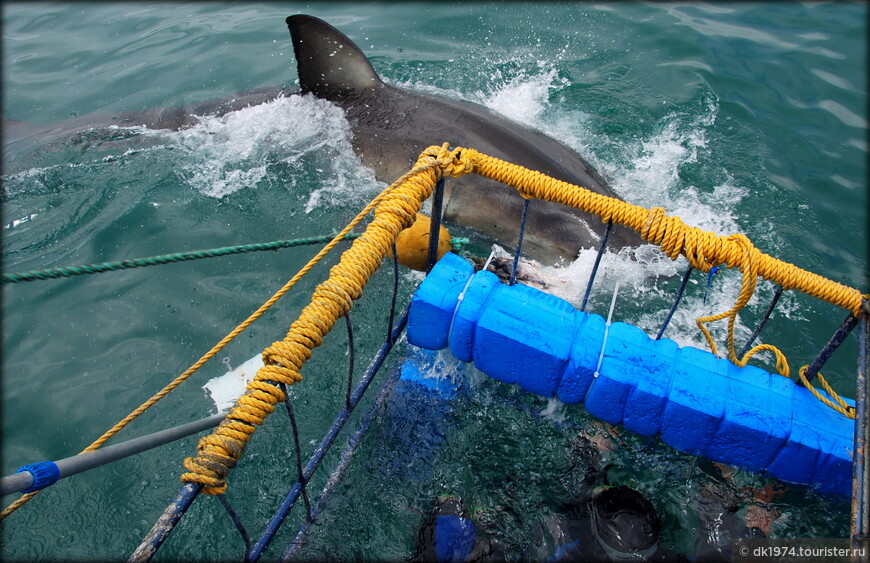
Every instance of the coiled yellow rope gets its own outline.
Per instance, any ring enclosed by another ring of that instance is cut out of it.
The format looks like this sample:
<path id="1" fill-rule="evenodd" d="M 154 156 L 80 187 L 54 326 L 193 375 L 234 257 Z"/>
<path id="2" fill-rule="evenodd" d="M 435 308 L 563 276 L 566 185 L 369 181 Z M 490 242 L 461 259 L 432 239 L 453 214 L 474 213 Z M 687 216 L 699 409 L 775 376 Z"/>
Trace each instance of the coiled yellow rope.
<path id="1" fill-rule="evenodd" d="M 347 232 L 374 208 L 374 218 L 365 231 L 342 256 L 338 264 L 333 267 L 327 280 L 317 286 L 310 302 L 291 326 L 284 340 L 274 343 L 263 351 L 264 365 L 223 422 L 210 435 L 200 439 L 197 457 L 184 459 L 184 466 L 189 471 L 181 476 L 182 481 L 202 484 L 204 493 L 217 494 L 227 490 L 226 477 L 241 456 L 247 443 L 256 429 L 284 398 L 284 392 L 271 382 L 292 385 L 301 380 L 300 369 L 338 319 L 349 311 L 353 301 L 359 298 L 366 283 L 386 256 L 399 233 L 414 223 L 423 201 L 431 195 L 437 180 L 447 173 L 464 173 L 471 169 L 470 163 L 457 161 L 445 146 L 431 147 L 422 153 L 414 168 L 386 189 L 346 227 Z"/>

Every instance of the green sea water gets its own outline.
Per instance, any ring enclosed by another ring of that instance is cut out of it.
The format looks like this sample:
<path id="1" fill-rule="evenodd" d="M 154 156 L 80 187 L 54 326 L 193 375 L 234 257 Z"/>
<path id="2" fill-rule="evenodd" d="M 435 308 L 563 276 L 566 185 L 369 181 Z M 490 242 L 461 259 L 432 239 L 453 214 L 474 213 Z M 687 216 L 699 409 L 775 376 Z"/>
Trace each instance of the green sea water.
<path id="1" fill-rule="evenodd" d="M 296 64 L 283 18 L 296 12 L 316 15 L 338 27 L 362 48 L 387 83 L 480 103 L 568 144 L 596 166 L 624 199 L 645 206 L 658 205 L 696 226 L 722 234 L 745 233 L 763 252 L 867 291 L 867 9 L 863 3 L 489 4 L 39 3 L 3 3 L 2 30 L 4 144 L 23 122 L 49 127 L 79 116 L 184 105 L 267 85 L 294 85 Z M 330 233 L 344 225 L 382 187 L 353 155 L 350 128 L 337 108 L 309 97 L 292 96 L 174 132 L 121 129 L 3 147 L 2 252 L 4 273 Z M 2 472 L 6 476 L 25 463 L 72 456 L 181 372 L 292 276 L 317 249 L 305 248 L 2 287 Z M 512 559 L 535 558 L 543 520 L 570 496 L 571 439 L 594 421 L 581 407 L 565 406 L 501 384 L 468 367 L 461 373 L 462 391 L 435 427 L 444 444 L 423 456 L 426 425 L 413 416 L 419 405 L 392 397 L 301 551 L 302 559 L 407 559 L 414 554 L 417 531 L 437 495 L 460 496 Z M 195 452 L 195 437 L 58 482 L 1 524 L 4 560 L 118 560 L 129 556 L 180 487 L 181 460 Z M 773 481 L 744 471 L 722 480 L 701 460 L 623 430 L 608 455 L 610 482 L 637 487 L 653 501 L 664 523 L 663 544 L 691 556 L 702 530 L 700 500 L 713 491 L 735 501 L 740 516 L 761 503 L 748 492 Z M 229 498 L 253 536 L 257 534 L 295 478 L 295 465 L 286 417 L 276 412 L 258 432 L 230 479 Z M 605 315 L 616 279 L 622 284 L 614 317 L 655 334 L 686 264 L 662 259 L 651 250 L 636 260 L 607 255 L 589 309 Z M 306 457 L 342 405 L 347 356 L 345 331 L 330 335 L 303 371 L 304 380 L 292 390 Z M 811 298 L 786 294 L 761 338 L 787 353 L 793 370 L 809 361 L 844 319 L 845 312 Z M 763 507 L 773 519 L 769 533 L 782 537 L 844 537 L 849 527 L 849 501 L 794 487 Z M 217 501 L 200 497 L 158 555 L 158 559 L 242 559 L 242 541 Z M 216 411 L 201 385 L 227 369 L 215 360 L 117 437 L 122 440 L 200 418 Z M 236 366 L 282 336 L 337 256 L 332 256 L 222 354 Z M 730 270 L 716 277 L 708 291 L 698 275 L 666 336 L 703 348 L 693 318 L 728 309 L 737 297 L 741 279 Z M 358 375 L 383 337 L 393 276 L 388 268 L 378 272 L 354 312 Z M 852 336 L 824 369 L 835 388 L 853 398 L 856 345 Z M 762 283 L 738 325 L 739 340 L 750 334 L 774 290 Z M 266 557 L 278 559 L 305 513 L 296 507 Z M 594 253 L 550 274 L 585 281 Z M 472 236 L 474 250 L 487 253 L 489 242 L 456 225 L 452 234 Z M 420 277 L 403 272 L 399 297 L 407 299 Z M 342 440 L 323 464 L 328 471 L 336 462 Z M 310 489 L 318 492 L 327 478 L 321 469 Z M 406 350 L 402 345 L 387 367 L 398 364 Z M 448 373 L 461 369 L 445 356 Z"/>

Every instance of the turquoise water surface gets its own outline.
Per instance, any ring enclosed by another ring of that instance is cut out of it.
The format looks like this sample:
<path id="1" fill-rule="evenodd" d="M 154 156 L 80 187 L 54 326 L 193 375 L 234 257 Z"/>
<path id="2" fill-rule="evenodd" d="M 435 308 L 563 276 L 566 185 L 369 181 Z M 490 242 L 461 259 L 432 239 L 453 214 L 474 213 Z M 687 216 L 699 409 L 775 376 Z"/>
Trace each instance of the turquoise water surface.
<path id="1" fill-rule="evenodd" d="M 340 228 L 383 187 L 352 153 L 350 129 L 338 107 L 298 94 L 221 117 L 207 117 L 183 132 L 113 129 L 7 144 L 28 127 L 60 125 L 75 117 L 189 104 L 268 85 L 294 86 L 295 62 L 284 18 L 295 13 L 315 14 L 341 29 L 368 54 L 376 70 L 391 84 L 476 102 L 563 141 L 596 166 L 625 200 L 644 206 L 658 205 L 696 226 L 722 234 L 745 233 L 766 253 L 867 291 L 867 9 L 863 3 L 492 4 L 26 3 L 3 3 L 3 271 L 11 272 L 325 234 Z M 3 287 L 2 469 L 5 476 L 26 463 L 74 455 L 188 366 L 283 284 L 317 251 L 310 247 Z M 438 420 L 420 420 L 421 404 L 393 396 L 299 555 L 304 559 L 409 559 L 427 511 L 439 494 L 463 497 L 484 533 L 503 544 L 509 559 L 541 558 L 543 521 L 571 496 L 572 441 L 580 429 L 596 427 L 583 409 L 528 395 L 443 358 L 463 389 Z M 181 460 L 195 452 L 195 437 L 58 482 L 1 524 L 5 560 L 126 559 L 180 488 Z M 662 544 L 691 556 L 710 529 L 703 516 L 714 496 L 742 517 L 763 511 L 768 533 L 781 537 L 845 537 L 849 527 L 849 501 L 794 487 L 772 499 L 753 494 L 774 482 L 742 471 L 726 479 L 704 461 L 619 430 L 604 430 L 614 449 L 605 454 L 610 483 L 635 486 L 653 501 L 664 525 Z M 284 413 L 276 413 L 258 432 L 231 477 L 228 498 L 255 536 L 296 477 L 291 441 Z M 614 318 L 656 333 L 686 262 L 672 262 L 647 249 L 634 258 L 608 254 L 589 309 L 605 315 L 616 279 L 622 284 Z M 306 457 L 342 405 L 347 355 L 344 327 L 328 338 L 303 371 L 304 381 L 292 389 Z M 847 314 L 806 296 L 785 295 L 761 340 L 781 346 L 795 370 L 811 360 Z M 159 559 L 242 559 L 242 542 L 219 503 L 202 496 L 158 554 Z M 117 437 L 125 440 L 216 412 L 202 385 L 227 369 L 215 360 Z M 283 335 L 328 269 L 323 265 L 220 355 L 236 366 Z M 716 277 L 708 291 L 698 275 L 666 336 L 704 348 L 693 318 L 730 309 L 740 289 L 739 274 L 728 271 Z M 355 309 L 358 375 L 383 337 L 393 273 L 383 267 Z M 834 388 L 853 398 L 856 345 L 852 336 L 824 369 Z M 575 294 L 585 283 L 593 251 L 551 273 Z M 746 339 L 774 291 L 764 282 L 740 320 L 737 339 Z M 305 513 L 296 507 L 266 557 L 278 559 Z M 488 254 L 489 242 L 458 225 L 452 234 L 472 237 L 472 251 Z M 402 273 L 401 297 L 406 300 L 420 276 Z M 319 492 L 327 476 L 318 473 L 311 490 Z M 773 358 L 760 357 L 758 364 L 773 371 Z M 342 444 L 323 463 L 330 470 Z M 433 453 L 420 444 L 444 441 Z"/>

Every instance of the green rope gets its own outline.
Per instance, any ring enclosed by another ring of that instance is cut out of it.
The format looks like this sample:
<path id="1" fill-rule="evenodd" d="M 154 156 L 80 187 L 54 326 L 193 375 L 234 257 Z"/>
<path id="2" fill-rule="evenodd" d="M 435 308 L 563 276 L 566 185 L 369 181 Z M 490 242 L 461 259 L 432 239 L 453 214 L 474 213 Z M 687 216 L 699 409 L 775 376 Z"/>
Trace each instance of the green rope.
<path id="1" fill-rule="evenodd" d="M 257 251 L 263 251 L 329 242 L 335 235 L 324 236 L 286 240 L 235 246 L 142 258 L 124 260 L 119 262 L 113 262 L 48 269 L 17 273 L 3 274 L 0 280 L 1 284 L 67 277 L 157 265 Z M 344 240 L 356 239 L 360 234 L 349 233 Z"/>
<path id="2" fill-rule="evenodd" d="M 0 284 L 24 282 L 114 271 L 206 258 L 210 258 L 256 251 L 264 251 L 329 242 L 335 235 L 324 236 L 286 240 L 235 246 L 142 258 L 124 260 L 119 262 L 108 262 L 96 264 L 73 266 L 16 273 L 4 274 L 0 278 Z M 467 239 L 454 238 L 453 243 L 456 247 L 468 243 Z M 343 240 L 350 240 L 360 237 L 358 233 L 349 233 Z"/>

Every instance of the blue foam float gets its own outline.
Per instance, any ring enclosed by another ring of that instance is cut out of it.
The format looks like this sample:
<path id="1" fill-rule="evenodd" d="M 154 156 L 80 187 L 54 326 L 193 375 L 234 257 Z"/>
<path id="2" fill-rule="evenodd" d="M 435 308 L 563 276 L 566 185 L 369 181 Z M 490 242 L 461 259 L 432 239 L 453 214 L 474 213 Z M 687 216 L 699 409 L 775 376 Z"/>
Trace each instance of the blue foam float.
<path id="1" fill-rule="evenodd" d="M 577 311 L 570 303 L 528 286 L 502 284 L 494 274 L 484 271 L 475 273 L 470 263 L 450 252 L 438 262 L 412 298 L 407 333 L 410 344 L 433 350 L 448 347 L 457 359 L 474 364 L 489 376 L 542 396 L 555 397 L 568 404 L 583 404 L 591 415 L 644 436 L 660 435 L 663 441 L 681 451 L 771 475 L 788 482 L 810 485 L 818 491 L 850 495 L 854 422 L 822 404 L 808 390 L 783 377 L 753 366 L 739 367 L 706 351 L 691 347 L 681 347 L 669 339 L 653 340 L 637 327 L 616 321 L 609 326 L 601 316 Z"/>

